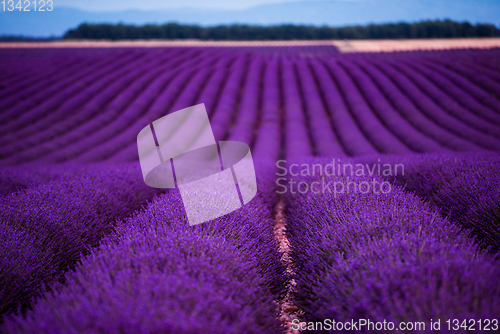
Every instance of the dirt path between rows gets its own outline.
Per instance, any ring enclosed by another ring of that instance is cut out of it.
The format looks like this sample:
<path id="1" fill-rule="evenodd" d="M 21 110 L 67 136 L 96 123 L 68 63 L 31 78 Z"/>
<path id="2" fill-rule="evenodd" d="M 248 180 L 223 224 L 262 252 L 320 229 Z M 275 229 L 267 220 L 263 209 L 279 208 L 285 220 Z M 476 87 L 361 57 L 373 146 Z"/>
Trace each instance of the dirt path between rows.
<path id="1" fill-rule="evenodd" d="M 303 313 L 298 306 L 293 303 L 292 294 L 296 284 L 292 277 L 294 273 L 293 269 L 293 265 L 290 254 L 290 243 L 286 234 L 286 218 L 284 213 L 285 207 L 284 199 L 280 199 L 275 208 L 275 221 L 274 232 L 275 238 L 277 238 L 279 242 L 279 251 L 283 254 L 282 259 L 283 264 L 286 266 L 286 274 L 290 279 L 286 294 L 282 299 L 277 301 L 280 309 L 280 320 L 286 329 L 285 334 L 296 334 L 301 332 L 298 330 L 293 330 L 292 325 L 292 321 L 295 319 L 300 319 Z"/>

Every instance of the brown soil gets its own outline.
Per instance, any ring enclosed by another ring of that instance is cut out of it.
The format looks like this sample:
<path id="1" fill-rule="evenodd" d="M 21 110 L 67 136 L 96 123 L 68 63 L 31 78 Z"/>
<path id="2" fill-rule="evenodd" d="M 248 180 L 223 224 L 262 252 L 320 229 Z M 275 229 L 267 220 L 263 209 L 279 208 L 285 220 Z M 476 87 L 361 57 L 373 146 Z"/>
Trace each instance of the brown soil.
<path id="1" fill-rule="evenodd" d="M 282 260 L 287 269 L 287 276 L 291 278 L 293 275 L 293 264 L 290 255 L 290 244 L 286 234 L 286 221 L 284 213 L 285 204 L 282 198 L 278 203 L 275 208 L 276 211 L 274 233 L 279 242 L 279 250 L 283 255 Z M 300 333 L 300 331 L 292 329 L 292 321 L 295 319 L 299 319 L 303 313 L 298 306 L 293 303 L 292 294 L 296 284 L 292 278 L 285 297 L 278 301 L 277 301 L 280 307 L 280 320 L 286 329 L 285 333 L 290 334 L 295 334 Z"/>

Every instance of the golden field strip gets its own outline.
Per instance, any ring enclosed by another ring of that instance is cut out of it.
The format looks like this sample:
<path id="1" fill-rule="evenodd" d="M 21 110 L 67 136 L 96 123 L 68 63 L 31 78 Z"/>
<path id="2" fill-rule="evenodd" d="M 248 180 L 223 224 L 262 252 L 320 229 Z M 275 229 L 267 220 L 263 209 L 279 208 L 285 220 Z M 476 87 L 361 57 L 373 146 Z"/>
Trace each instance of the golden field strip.
<path id="1" fill-rule="evenodd" d="M 279 46 L 336 45 L 341 52 L 387 52 L 421 50 L 438 50 L 471 48 L 486 49 L 500 47 L 500 38 L 465 38 L 463 39 L 421 39 L 399 40 L 319 40 L 297 41 L 211 41 L 189 40 L 141 40 L 133 41 L 129 40 L 121 41 L 109 41 L 87 40 L 77 41 L 71 40 L 65 41 L 43 42 L 0 42 L 0 48 L 69 48 L 92 47 L 101 47 L 105 48 L 114 47 L 158 47 L 165 46 L 188 47 L 254 47 Z"/>

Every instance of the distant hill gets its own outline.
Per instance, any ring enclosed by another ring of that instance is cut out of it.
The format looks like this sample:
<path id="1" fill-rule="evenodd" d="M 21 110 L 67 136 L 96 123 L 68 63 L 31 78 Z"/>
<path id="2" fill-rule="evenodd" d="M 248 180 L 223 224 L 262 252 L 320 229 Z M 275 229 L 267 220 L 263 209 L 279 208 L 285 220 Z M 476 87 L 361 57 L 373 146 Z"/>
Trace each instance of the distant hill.
<path id="1" fill-rule="evenodd" d="M 500 25 L 500 0 L 381 0 L 294 2 L 264 5 L 242 10 L 215 10 L 188 8 L 149 11 L 133 10 L 110 12 L 92 12 L 64 7 L 55 7 L 52 12 L 8 12 L 0 11 L 0 35 L 48 36 L 53 35 L 60 36 L 69 29 L 77 26 L 83 22 L 96 23 L 122 23 L 141 25 L 147 23 L 179 22 L 189 24 L 210 25 L 235 23 L 269 25 L 286 23 L 297 24 L 339 26 L 374 23 L 402 22 L 410 22 L 448 18 L 455 21 L 468 21 L 472 23 L 491 23 L 497 26 Z"/>

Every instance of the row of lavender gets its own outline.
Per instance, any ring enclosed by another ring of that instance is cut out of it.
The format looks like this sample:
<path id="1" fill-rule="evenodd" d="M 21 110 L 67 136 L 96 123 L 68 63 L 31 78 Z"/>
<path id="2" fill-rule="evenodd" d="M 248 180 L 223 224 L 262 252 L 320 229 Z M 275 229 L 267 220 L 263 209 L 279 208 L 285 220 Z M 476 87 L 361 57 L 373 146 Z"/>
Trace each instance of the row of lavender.
<path id="1" fill-rule="evenodd" d="M 65 271 L 75 267 L 80 258 L 88 252 L 89 248 L 97 246 L 101 238 L 113 231 L 114 222 L 124 218 L 153 198 L 158 191 L 145 185 L 142 180 L 138 166 L 129 164 L 112 166 L 82 166 L 28 167 L 6 170 L 2 170 L 1 179 L 0 216 L 0 314 L 24 310 L 32 304 L 34 298 L 39 297 L 47 286 L 63 279 Z"/>
<path id="2" fill-rule="evenodd" d="M 405 165 L 405 175 L 389 176 L 389 180 L 424 199 L 437 211 L 469 232 L 469 236 L 475 239 L 478 245 L 494 254 L 500 252 L 500 156 L 496 154 L 484 154 L 468 154 L 463 156 L 426 154 L 403 157 L 388 157 L 382 160 L 388 163 L 397 163 Z"/>
<path id="3" fill-rule="evenodd" d="M 33 161 L 53 163 L 67 161 L 93 162 L 106 160 L 120 162 L 136 160 L 135 137 L 144 125 L 168 113 L 198 103 L 206 103 L 217 139 L 237 138 L 248 143 L 258 157 L 277 158 L 269 152 L 278 152 L 278 157 L 292 158 L 298 156 L 354 156 L 377 153 L 441 152 L 500 150 L 500 71 L 494 60 L 500 51 L 452 51 L 444 52 L 371 55 L 367 54 L 343 55 L 316 53 L 277 53 L 269 55 L 235 49 L 209 48 L 159 48 L 150 50 L 124 49 L 99 52 L 100 58 L 87 58 L 91 53 L 81 55 L 74 51 L 78 61 L 66 61 L 47 73 L 25 77 L 4 78 L 0 92 L 0 163 L 9 165 Z M 0 57 L 9 59 L 14 55 L 1 51 Z M 35 54 L 33 50 L 25 50 L 26 55 Z"/>
<path id="4" fill-rule="evenodd" d="M 497 330 L 500 311 L 500 282 L 494 278 L 500 274 L 498 259 L 498 237 L 500 229 L 500 179 L 500 159 L 498 155 L 417 155 L 417 156 L 385 158 L 383 163 L 403 163 L 407 168 L 404 175 L 388 178 L 396 182 L 389 193 L 353 191 L 356 186 L 351 185 L 348 192 L 296 192 L 286 194 L 288 231 L 292 252 L 296 284 L 295 299 L 305 313 L 303 320 L 314 322 L 302 324 L 302 329 L 330 329 L 336 333 L 352 331 L 352 320 L 369 319 L 378 325 L 357 327 L 359 332 L 386 332 L 388 327 L 382 323 L 393 322 L 395 332 L 408 332 L 399 329 L 399 324 L 410 322 L 414 332 L 433 332 L 429 321 L 441 321 L 441 330 L 450 330 L 446 320 L 459 319 L 461 326 L 455 326 L 455 330 L 466 332 L 467 328 L 478 330 Z M 327 182 L 355 183 L 359 188 L 363 182 L 384 181 L 378 176 L 344 176 L 325 177 Z M 294 181 L 310 184 L 320 181 L 323 176 L 295 176 Z M 307 164 L 329 164 L 331 160 L 302 160 Z M 427 204 L 420 198 L 402 188 L 399 184 L 431 201 Z M 415 331 L 414 322 L 423 322 L 425 327 Z M 325 319 L 332 319 L 340 323 L 333 327 Z M 343 163 L 355 163 L 347 160 Z"/>
<path id="5" fill-rule="evenodd" d="M 55 258 L 68 253 L 77 255 L 78 247 L 86 242 L 89 248 L 94 243 L 80 236 L 78 222 L 92 222 L 65 193 L 61 194 L 68 203 L 63 202 L 66 222 L 59 222 L 60 237 L 42 240 L 29 249 L 27 240 L 17 235 L 9 235 L 6 239 L 12 241 L 4 248 L 10 251 L 12 261 L 2 263 L 2 273 L 9 271 L 14 275 L 4 276 L 13 280 L 8 286 L 2 286 L 2 298 L 7 293 L 16 294 L 10 299 L 22 300 L 29 285 L 22 289 L 17 286 L 21 278 L 29 278 L 34 285 L 48 284 L 52 292 L 45 292 L 45 297 L 34 303 L 32 310 L 5 318 L 0 331 L 7 333 L 101 332 L 148 333 L 164 332 L 197 333 L 209 330 L 215 333 L 276 333 L 281 331 L 277 315 L 278 309 L 274 300 L 284 292 L 286 279 L 273 229 L 272 211 L 276 196 L 268 173 L 259 174 L 259 194 L 250 204 L 228 215 L 205 224 L 189 227 L 179 193 L 171 191 L 157 197 L 146 207 L 122 221 L 117 221 L 113 232 L 105 237 L 98 248 L 94 248 L 74 270 L 65 274 L 67 262 L 56 263 Z M 21 258 L 19 243 L 26 240 L 24 257 L 43 255 L 39 260 L 44 268 L 24 268 L 25 258 Z M 16 198 L 32 199 L 38 190 L 36 186 L 6 197 L 5 202 L 12 203 Z M 45 216 L 47 226 L 38 226 L 39 232 L 31 231 L 35 239 L 43 238 L 45 231 L 58 223 L 57 219 Z M 89 212 L 98 212 L 104 209 L 93 207 L 89 193 L 75 190 L 86 201 L 79 206 Z M 26 217 L 37 217 L 32 211 L 45 209 L 46 215 L 55 210 L 47 204 L 37 203 L 27 208 Z M 102 236 L 100 224 L 88 224 L 86 232 L 96 239 Z M 118 196 L 105 191 L 100 202 L 105 206 L 105 198 L 114 199 L 114 204 L 132 208 L 130 204 L 118 202 Z M 120 213 L 106 218 L 103 214 L 99 221 L 108 218 L 108 222 L 120 218 Z M 113 185 L 122 174 L 116 173 L 108 182 Z M 41 247 L 33 250 L 43 243 L 54 246 L 43 251 Z M 11 224 L 23 221 L 9 217 Z M 95 188 L 103 188 L 96 177 Z M 119 182 L 114 186 L 121 186 L 124 193 L 126 187 Z M 259 171 L 268 169 L 258 164 Z M 50 267 L 45 258 L 52 258 Z M 56 246 L 59 252 L 50 253 Z"/>

